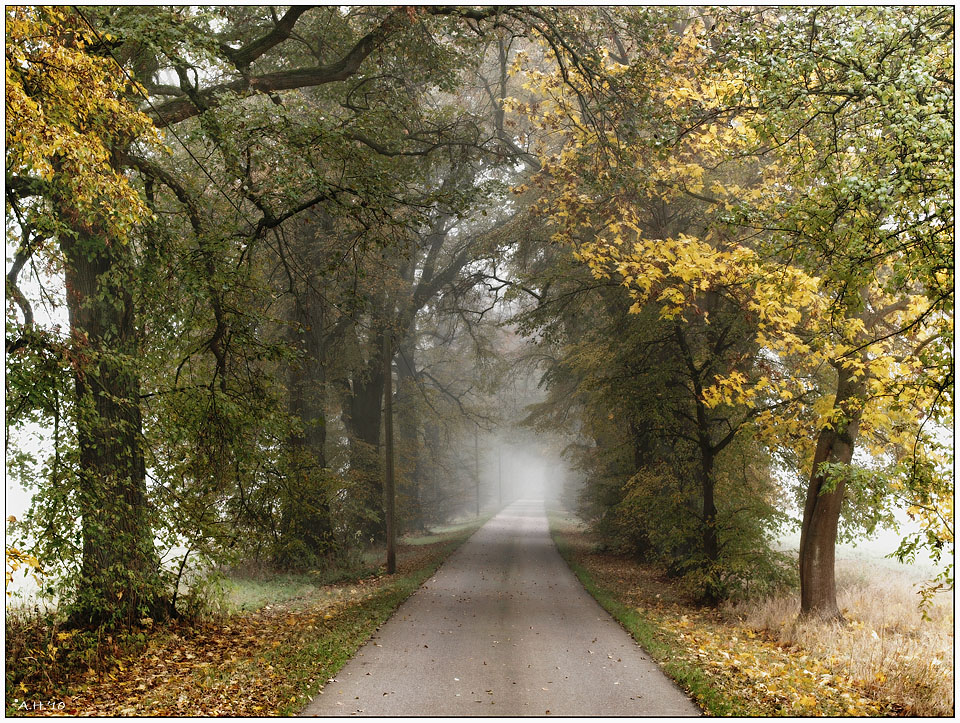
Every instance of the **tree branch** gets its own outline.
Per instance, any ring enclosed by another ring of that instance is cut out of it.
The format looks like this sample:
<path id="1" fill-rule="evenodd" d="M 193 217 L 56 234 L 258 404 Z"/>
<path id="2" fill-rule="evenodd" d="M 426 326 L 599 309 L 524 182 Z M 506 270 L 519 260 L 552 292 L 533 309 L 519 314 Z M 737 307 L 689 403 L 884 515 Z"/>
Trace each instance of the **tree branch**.
<path id="1" fill-rule="evenodd" d="M 221 43 L 220 49 L 241 72 L 245 72 L 249 65 L 277 45 L 288 39 L 299 17 L 315 6 L 294 5 L 278 20 L 270 31 L 258 39 L 239 49 L 234 49 Z"/>
<path id="2" fill-rule="evenodd" d="M 326 65 L 276 72 L 254 77 L 245 77 L 204 89 L 197 94 L 201 103 L 207 108 L 219 106 L 225 94 L 235 93 L 245 95 L 316 86 L 347 79 L 356 73 L 364 60 L 392 34 L 398 30 L 401 25 L 408 17 L 405 9 L 399 8 L 390 12 L 376 28 L 365 35 L 345 54 L 338 60 Z M 192 100 L 179 98 L 162 104 L 151 115 L 156 127 L 163 128 L 199 114 L 201 110 Z M 261 54 L 277 43 L 269 46 L 262 39 L 252 45 L 263 42 Z M 253 56 L 253 49 L 246 51 L 237 51 L 242 57 Z"/>

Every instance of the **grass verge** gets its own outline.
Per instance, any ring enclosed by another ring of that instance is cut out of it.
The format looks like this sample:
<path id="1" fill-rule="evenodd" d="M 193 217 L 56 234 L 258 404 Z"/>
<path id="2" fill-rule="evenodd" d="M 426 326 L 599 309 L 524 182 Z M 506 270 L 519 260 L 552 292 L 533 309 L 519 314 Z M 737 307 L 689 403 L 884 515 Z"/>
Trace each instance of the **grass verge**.
<path id="1" fill-rule="evenodd" d="M 479 525 L 466 525 L 451 533 L 447 542 L 433 543 L 437 550 L 424 565 L 405 575 L 399 576 L 358 605 L 345 608 L 330 629 L 330 633 L 318 636 L 307 644 L 289 651 L 283 656 L 273 655 L 274 660 L 287 672 L 283 677 L 294 693 L 289 700 L 278 708 L 277 715 L 295 715 L 317 694 L 322 686 L 318 681 L 327 681 L 337 673 L 379 626 L 383 624 L 404 600 L 414 592 L 431 576 L 447 557 L 478 529 Z M 419 538 L 413 545 L 424 547 L 430 544 Z M 316 661 L 322 661 L 318 667 Z"/>
<path id="2" fill-rule="evenodd" d="M 561 555 L 588 592 L 619 622 L 674 681 L 690 694 L 707 714 L 718 716 L 735 716 L 750 715 L 749 711 L 734 700 L 729 700 L 711 684 L 709 677 L 697 667 L 690 666 L 683 661 L 682 650 L 674 641 L 674 636 L 652 619 L 618 599 L 612 591 L 598 585 L 588 570 L 578 561 L 568 528 L 558 516 L 550 514 L 550 531 Z"/>
<path id="3" fill-rule="evenodd" d="M 58 678 L 31 677 L 11 686 L 9 648 L 6 715 L 141 716 L 287 716 L 297 714 L 385 620 L 413 592 L 486 520 L 435 535 L 433 541 L 418 539 L 414 545 L 400 544 L 398 551 L 398 572 L 394 575 L 376 574 L 334 585 L 326 585 L 289 599 L 288 581 L 281 583 L 279 600 L 258 609 L 189 622 L 177 622 L 135 632 L 143 640 L 136 653 L 126 653 L 123 646 L 115 646 L 116 656 L 108 666 L 78 670 Z M 61 646 L 70 648 L 69 633 L 62 633 Z"/>
<path id="4" fill-rule="evenodd" d="M 952 606 L 944 600 L 933 622 L 908 623 L 910 600 L 890 600 L 890 581 L 873 580 L 866 594 L 861 584 L 841 589 L 841 600 L 849 600 L 848 625 L 800 622 L 793 605 L 783 603 L 795 593 L 713 609 L 698 607 L 673 583 L 655 569 L 624 556 L 597 552 L 595 542 L 576 521 L 553 513 L 550 517 L 552 535 L 565 559 L 586 588 L 635 638 L 674 680 L 687 689 L 708 715 L 765 716 L 822 716 L 953 715 L 952 665 L 948 659 L 952 644 Z M 874 601 L 866 607 L 850 595 L 855 592 Z M 875 598 L 887 596 L 881 612 Z"/>

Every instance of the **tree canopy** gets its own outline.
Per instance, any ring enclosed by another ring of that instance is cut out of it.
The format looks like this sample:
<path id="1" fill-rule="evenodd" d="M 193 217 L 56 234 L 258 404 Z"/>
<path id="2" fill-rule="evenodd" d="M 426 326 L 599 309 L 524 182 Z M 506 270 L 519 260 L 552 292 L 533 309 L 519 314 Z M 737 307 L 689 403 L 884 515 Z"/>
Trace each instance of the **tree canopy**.
<path id="1" fill-rule="evenodd" d="M 897 552 L 905 560 L 927 549 L 946 564 L 953 544 L 953 103 L 953 13 L 938 7 L 689 8 L 125 6 L 10 7 L 6 11 L 7 409 L 8 471 L 36 492 L 30 514 L 13 522 L 8 561 L 58 569 L 58 594 L 75 625 L 125 625 L 176 613 L 186 572 L 256 559 L 284 569 L 311 569 L 387 538 L 384 445 L 396 418 L 398 528 L 411 531 L 448 519 L 479 499 L 478 438 L 509 422 L 558 436 L 583 475 L 582 512 L 614 543 L 658 561 L 710 603 L 799 579 L 804 613 L 838 618 L 833 566 L 837 537 L 867 534 L 900 510 L 919 523 Z M 802 535 L 797 566 L 773 548 L 795 506 Z M 43 431 L 39 453 L 16 444 L 30 424 Z M 510 380 L 538 379 L 541 396 L 518 395 Z M 927 592 L 953 583 L 949 565 Z"/>

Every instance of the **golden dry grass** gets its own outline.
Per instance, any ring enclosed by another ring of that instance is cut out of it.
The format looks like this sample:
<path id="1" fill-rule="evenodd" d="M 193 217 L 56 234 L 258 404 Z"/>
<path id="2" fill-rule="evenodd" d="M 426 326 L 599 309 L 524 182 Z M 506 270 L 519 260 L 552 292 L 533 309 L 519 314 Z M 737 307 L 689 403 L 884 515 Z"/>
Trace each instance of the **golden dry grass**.
<path id="1" fill-rule="evenodd" d="M 837 563 L 838 602 L 847 620 L 846 625 L 799 619 L 799 598 L 797 593 L 732 605 L 724 609 L 725 615 L 738 620 L 748 628 L 764 631 L 785 645 L 796 645 L 838 669 L 864 689 L 880 697 L 897 701 L 909 716 L 952 716 L 954 712 L 954 616 L 952 595 L 939 595 L 928 610 L 926 621 L 918 608 L 917 584 L 914 576 L 883 565 L 860 560 L 848 560 Z"/>
<path id="2" fill-rule="evenodd" d="M 707 712 L 716 715 L 769 716 L 952 716 L 954 707 L 953 676 L 953 596 L 940 595 L 924 620 L 918 606 L 917 584 L 930 577 L 930 571 L 897 565 L 888 560 L 862 559 L 837 562 L 839 602 L 848 621 L 846 626 L 799 620 L 799 596 L 796 592 L 766 599 L 726 605 L 718 610 L 697 606 L 681 588 L 656 568 L 626 556 L 597 551 L 594 535 L 571 519 L 550 520 L 576 562 L 585 568 L 597 585 L 640 614 L 672 648 L 668 658 L 675 664 L 698 667 L 711 687 L 725 698 L 726 708 L 704 705 Z"/>

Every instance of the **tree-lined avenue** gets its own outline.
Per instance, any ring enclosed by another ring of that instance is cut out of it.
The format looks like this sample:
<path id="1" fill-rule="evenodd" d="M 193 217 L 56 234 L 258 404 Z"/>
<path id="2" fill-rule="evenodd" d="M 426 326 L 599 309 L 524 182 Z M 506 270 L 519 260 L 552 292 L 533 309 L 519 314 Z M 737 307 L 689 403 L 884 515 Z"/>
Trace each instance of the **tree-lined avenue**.
<path id="1" fill-rule="evenodd" d="M 664 675 L 629 635 L 588 595 L 563 561 L 550 537 L 542 501 L 520 500 L 509 506 L 474 535 L 421 589 L 413 595 L 305 709 L 303 715 L 443 716 L 591 715 L 697 716 L 698 708 Z"/>
<path id="2" fill-rule="evenodd" d="M 6 626 L 8 712 L 27 700 L 48 700 L 120 670 L 137 700 L 111 701 L 111 713 L 192 711 L 187 677 L 169 704 L 130 671 L 170 635 L 241 617 L 272 650 L 248 652 L 255 687 L 231 677 L 240 659 L 223 656 L 220 698 L 203 694 L 196 715 L 297 713 L 364 640 L 494 510 L 503 510 L 402 611 L 308 710 L 333 714 L 638 715 L 695 712 L 575 581 L 548 536 L 543 505 L 584 523 L 574 535 L 578 576 L 599 559 L 635 566 L 681 592 L 689 608 L 748 621 L 738 606 L 787 599 L 790 621 L 756 623 L 756 632 L 780 630 L 793 668 L 813 677 L 811 658 L 832 661 L 828 676 L 854 676 L 839 657 L 793 638 L 792 623 L 871 631 L 846 596 L 837 546 L 893 530 L 900 542 L 890 555 L 920 574 L 914 603 L 926 626 L 954 588 L 955 197 L 954 14 L 945 6 L 502 6 L 12 5 L 6 7 L 6 477 L 30 503 L 6 512 L 7 585 L 33 580 Z M 653 589 L 616 571 L 625 599 L 597 595 L 707 713 L 773 714 L 938 711 L 941 649 L 904 652 L 904 672 L 877 633 L 884 667 L 861 671 L 865 702 L 849 703 L 782 678 L 747 696 L 727 671 L 745 666 L 670 651 L 639 595 Z M 258 609 L 305 599 L 283 648 Z M 264 694 L 231 701 L 230 685 Z M 888 681 L 887 700 L 866 700 Z"/>

